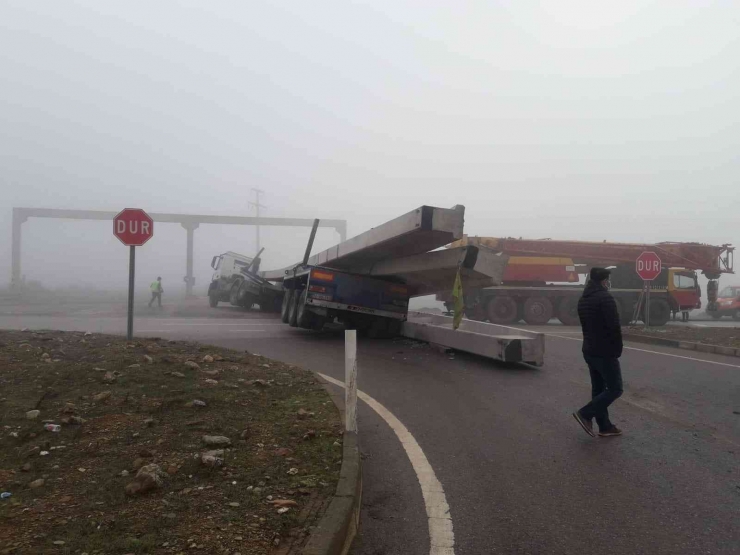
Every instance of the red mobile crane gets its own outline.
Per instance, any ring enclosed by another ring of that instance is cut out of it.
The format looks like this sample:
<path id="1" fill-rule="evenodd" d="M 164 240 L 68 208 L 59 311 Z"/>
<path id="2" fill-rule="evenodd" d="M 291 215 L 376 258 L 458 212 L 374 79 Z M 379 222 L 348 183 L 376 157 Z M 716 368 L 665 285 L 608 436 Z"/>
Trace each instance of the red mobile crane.
<path id="1" fill-rule="evenodd" d="M 554 316 L 567 325 L 578 325 L 577 303 L 583 289 L 582 285 L 568 285 L 579 282 L 579 274 L 587 274 L 592 266 L 612 267 L 612 292 L 618 303 L 624 324 L 631 322 L 643 288 L 643 283 L 636 274 L 635 261 L 643 251 L 653 251 L 662 259 L 663 270 L 652 284 L 650 308 L 650 325 L 664 325 L 673 314 L 701 307 L 701 291 L 697 278 L 698 270 L 710 280 L 707 289 L 708 302 L 707 311 L 711 316 L 720 310 L 717 302 L 718 280 L 722 274 L 733 273 L 734 247 L 729 245 L 715 246 L 696 243 L 675 243 L 640 244 L 480 237 L 465 237 L 451 246 L 471 244 L 510 256 L 502 285 L 490 288 L 465 290 L 466 313 L 469 318 L 501 324 L 511 324 L 522 319 L 529 324 L 545 324 Z M 451 306 L 448 293 L 436 297 Z M 552 281 L 567 282 L 559 285 L 547 284 Z M 644 316 L 638 313 L 637 320 Z"/>

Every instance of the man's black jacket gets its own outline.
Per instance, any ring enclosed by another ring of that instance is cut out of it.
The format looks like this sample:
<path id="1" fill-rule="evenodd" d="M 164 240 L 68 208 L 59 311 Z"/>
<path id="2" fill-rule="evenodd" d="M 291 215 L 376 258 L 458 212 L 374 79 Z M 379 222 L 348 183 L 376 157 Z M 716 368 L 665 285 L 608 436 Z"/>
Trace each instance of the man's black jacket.
<path id="1" fill-rule="evenodd" d="M 623 347 L 619 313 L 616 302 L 606 288 L 596 281 L 589 281 L 578 304 L 578 313 L 582 328 L 584 341 L 582 350 L 585 355 L 608 358 L 617 358 L 621 356 Z"/>

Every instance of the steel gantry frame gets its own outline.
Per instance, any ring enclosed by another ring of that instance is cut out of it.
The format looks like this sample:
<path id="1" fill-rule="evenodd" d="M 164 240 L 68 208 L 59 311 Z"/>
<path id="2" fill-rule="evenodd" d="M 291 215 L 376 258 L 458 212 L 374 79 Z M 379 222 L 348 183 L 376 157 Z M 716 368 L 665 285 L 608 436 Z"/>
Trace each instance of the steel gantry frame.
<path id="1" fill-rule="evenodd" d="M 186 274 L 184 278 L 186 286 L 186 296 L 191 296 L 194 284 L 193 267 L 194 231 L 202 224 L 251 225 L 286 227 L 312 227 L 314 220 L 305 218 L 252 217 L 159 213 L 148 213 L 155 222 L 168 223 L 178 223 L 187 231 L 186 260 Z M 46 218 L 80 220 L 112 221 L 117 212 L 111 211 L 14 207 L 12 214 L 12 253 L 11 288 L 19 287 L 21 283 L 21 246 L 22 224 L 30 218 Z M 347 225 L 345 220 L 334 220 L 320 220 L 320 227 L 335 229 L 340 236 L 340 241 L 346 241 Z"/>

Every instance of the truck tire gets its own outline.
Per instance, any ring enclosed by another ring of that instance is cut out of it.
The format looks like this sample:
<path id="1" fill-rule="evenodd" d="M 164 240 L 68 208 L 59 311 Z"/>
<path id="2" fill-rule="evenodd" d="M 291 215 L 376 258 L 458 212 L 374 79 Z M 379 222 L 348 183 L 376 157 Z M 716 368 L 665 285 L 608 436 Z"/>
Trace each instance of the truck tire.
<path id="1" fill-rule="evenodd" d="M 293 293 L 293 289 L 288 289 L 284 291 L 281 308 L 281 321 L 284 323 L 288 323 L 290 310 L 289 309 L 292 303 Z"/>
<path id="2" fill-rule="evenodd" d="M 720 320 L 723 316 L 721 313 L 717 312 L 709 312 L 711 313 L 707 313 L 715 320 Z"/>
<path id="3" fill-rule="evenodd" d="M 388 327 L 386 318 L 375 318 L 372 322 L 367 330 L 367 337 L 374 339 L 388 338 Z"/>
<path id="4" fill-rule="evenodd" d="M 313 329 L 313 313 L 306 307 L 307 289 L 304 289 L 299 297 L 296 310 L 296 320 L 297 326 L 306 329 Z"/>
<path id="5" fill-rule="evenodd" d="M 242 281 L 239 286 L 239 290 L 237 295 L 237 299 L 240 306 L 247 309 L 251 309 L 254 304 L 256 300 L 253 294 L 247 291 L 248 286 L 247 286 L 246 282 Z"/>
<path id="6" fill-rule="evenodd" d="M 255 303 L 255 299 L 253 295 L 248 293 L 241 297 L 242 298 L 239 305 L 246 309 L 251 309 L 252 307 Z"/>
<path id="7" fill-rule="evenodd" d="M 561 323 L 568 326 L 576 326 L 580 324 L 580 320 L 578 314 L 578 297 L 563 297 L 558 306 L 557 316 Z"/>
<path id="8" fill-rule="evenodd" d="M 488 302 L 486 306 L 486 313 L 490 322 L 495 324 L 504 325 L 512 323 L 516 320 L 518 313 L 517 301 L 510 296 L 493 296 Z"/>
<path id="9" fill-rule="evenodd" d="M 229 296 L 229 300 L 230 304 L 234 306 L 238 306 L 238 295 L 240 286 L 240 282 L 238 282 L 233 284 L 230 290 Z"/>
<path id="10" fill-rule="evenodd" d="M 301 295 L 298 291 L 294 291 L 289 306 L 288 320 L 288 324 L 292 327 L 297 327 L 298 325 L 297 314 L 298 316 L 298 306 L 300 302 Z"/>
<path id="11" fill-rule="evenodd" d="M 218 306 L 219 302 L 218 296 L 215 292 L 211 292 L 209 295 L 209 303 L 210 307 L 215 308 Z"/>
<path id="12" fill-rule="evenodd" d="M 650 319 L 649 326 L 663 326 L 669 321 L 671 313 L 670 307 L 666 301 L 662 299 L 654 299 L 650 301 Z"/>
<path id="13" fill-rule="evenodd" d="M 627 300 L 622 299 L 618 304 L 618 309 L 620 317 L 620 325 L 625 326 L 630 325 L 633 321 L 634 317 L 635 305 L 635 301 Z"/>
<path id="14" fill-rule="evenodd" d="M 390 337 L 396 337 L 401 334 L 403 322 L 398 320 L 391 320 L 388 324 L 388 332 Z"/>
<path id="15" fill-rule="evenodd" d="M 552 303 L 548 298 L 536 296 L 527 298 L 524 304 L 524 319 L 527 324 L 534 325 L 542 325 L 547 324 L 552 317 L 554 312 Z"/>

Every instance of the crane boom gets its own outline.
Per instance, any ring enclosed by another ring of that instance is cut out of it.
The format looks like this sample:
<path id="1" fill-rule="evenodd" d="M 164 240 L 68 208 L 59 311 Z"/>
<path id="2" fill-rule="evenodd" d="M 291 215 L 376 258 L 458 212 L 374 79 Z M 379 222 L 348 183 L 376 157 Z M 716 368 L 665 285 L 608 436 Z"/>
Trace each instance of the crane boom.
<path id="1" fill-rule="evenodd" d="M 570 258 L 577 264 L 610 266 L 635 262 L 639 255 L 645 251 L 653 251 L 660 257 L 664 266 L 682 268 L 701 271 L 711 279 L 717 279 L 723 273 L 733 273 L 733 259 L 734 247 L 728 244 L 716 246 L 697 243 L 665 242 L 653 244 L 616 243 L 602 242 L 570 241 L 544 239 L 534 240 L 510 238 L 480 237 L 466 237 L 454 244 L 482 246 L 511 256 L 558 257 Z"/>

